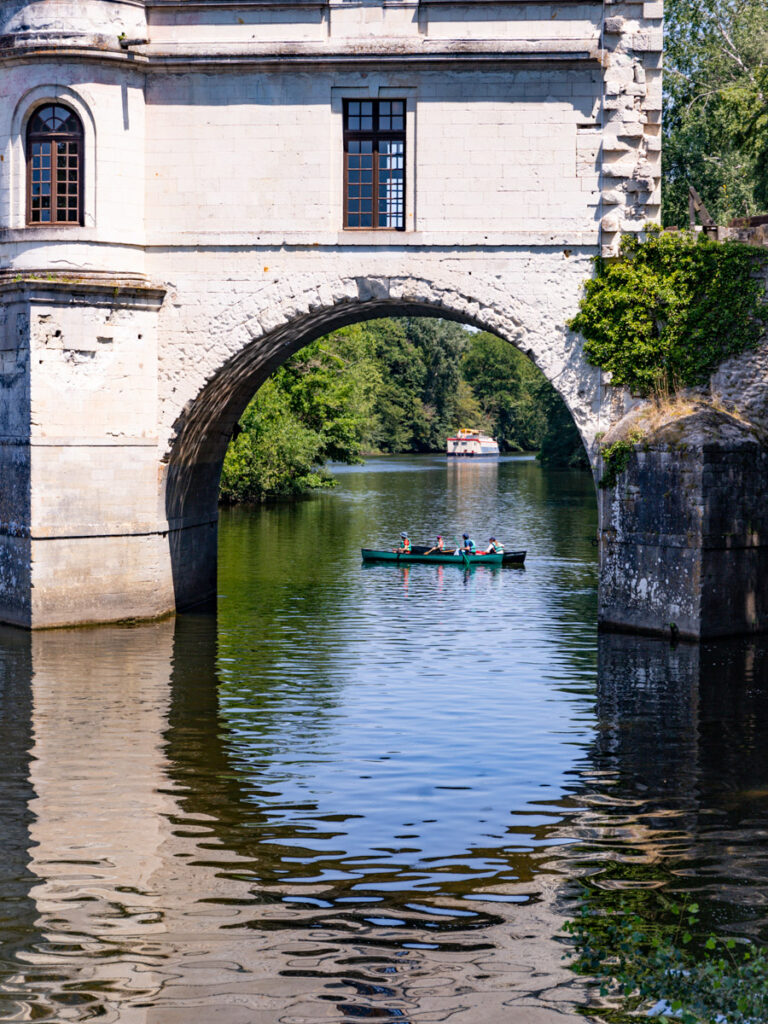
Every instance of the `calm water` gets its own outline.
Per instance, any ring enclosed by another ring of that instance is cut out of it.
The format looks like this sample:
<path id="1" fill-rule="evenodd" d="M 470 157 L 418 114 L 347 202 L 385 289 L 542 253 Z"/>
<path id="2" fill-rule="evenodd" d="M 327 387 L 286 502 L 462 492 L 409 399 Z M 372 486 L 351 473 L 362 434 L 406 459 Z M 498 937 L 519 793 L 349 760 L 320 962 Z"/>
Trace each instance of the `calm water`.
<path id="1" fill-rule="evenodd" d="M 596 900 L 617 890 L 695 890 L 709 923 L 768 938 L 768 647 L 762 642 L 693 647 L 625 637 L 596 637 L 595 491 L 587 474 L 544 471 L 530 460 L 445 465 L 445 460 L 397 458 L 341 471 L 337 490 L 297 505 L 222 515 L 219 616 L 196 615 L 154 625 L 34 634 L 0 631 L 0 1020 L 253 1024 L 309 1024 L 374 1019 L 413 1024 L 548 1024 L 573 1019 L 591 991 L 564 968 L 561 929 L 578 890 Z M 360 546 L 393 546 L 404 527 L 418 540 L 469 529 L 483 542 L 491 533 L 529 552 L 526 569 L 361 566 Z"/>

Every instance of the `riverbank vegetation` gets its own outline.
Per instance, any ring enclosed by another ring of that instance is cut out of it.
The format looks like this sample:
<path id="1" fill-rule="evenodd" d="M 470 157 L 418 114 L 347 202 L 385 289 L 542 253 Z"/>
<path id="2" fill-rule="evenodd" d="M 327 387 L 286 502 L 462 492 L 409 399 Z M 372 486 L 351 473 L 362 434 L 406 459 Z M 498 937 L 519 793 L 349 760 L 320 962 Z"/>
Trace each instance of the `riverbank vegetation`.
<path id="1" fill-rule="evenodd" d="M 578 314 L 568 325 L 585 337 L 584 350 L 590 362 L 611 373 L 612 384 L 627 387 L 635 394 L 653 399 L 656 408 L 667 408 L 684 390 L 704 385 L 722 361 L 756 347 L 768 328 L 768 308 L 762 276 L 757 273 L 768 261 L 766 252 L 737 242 L 720 243 L 686 232 L 663 232 L 655 228 L 644 241 L 625 235 L 619 258 L 611 261 L 596 260 L 596 276 L 587 282 Z M 601 451 L 605 470 L 599 485 L 612 488 L 630 460 L 635 446 L 644 439 L 635 421 L 630 432 L 607 440 Z"/>
<path id="2" fill-rule="evenodd" d="M 473 332 L 455 323 L 429 318 L 388 318 L 356 324 L 315 341 L 288 360 L 262 386 L 243 414 L 225 458 L 221 483 L 221 500 L 230 503 L 294 496 L 334 483 L 325 466 L 328 461 L 353 463 L 373 453 L 445 452 L 446 437 L 461 427 L 479 428 L 493 435 L 504 452 L 540 452 L 542 461 L 555 466 L 588 467 L 587 458 L 575 425 L 561 398 L 531 361 L 507 343 L 487 332 Z"/>
<path id="3" fill-rule="evenodd" d="M 646 397 L 661 389 L 703 385 L 721 362 L 758 345 L 768 323 L 768 311 L 763 280 L 755 274 L 768 258 L 761 250 L 735 242 L 720 243 L 685 232 L 667 233 L 650 229 L 644 242 L 633 236 L 624 236 L 619 259 L 610 261 L 597 260 L 595 277 L 587 282 L 579 312 L 569 325 L 585 338 L 584 350 L 590 362 L 610 372 L 612 381 Z"/>

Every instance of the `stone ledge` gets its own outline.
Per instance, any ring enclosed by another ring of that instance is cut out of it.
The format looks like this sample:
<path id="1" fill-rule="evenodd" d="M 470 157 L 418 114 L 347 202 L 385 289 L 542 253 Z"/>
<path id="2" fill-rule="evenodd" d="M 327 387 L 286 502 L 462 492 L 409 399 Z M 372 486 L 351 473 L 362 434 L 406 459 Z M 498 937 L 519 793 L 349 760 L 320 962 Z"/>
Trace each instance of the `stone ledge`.
<path id="1" fill-rule="evenodd" d="M 81 296 L 109 298 L 123 302 L 130 299 L 140 300 L 140 305 L 159 308 L 166 294 L 166 289 L 149 281 L 140 275 L 120 275 L 107 272 L 90 271 L 78 273 L 41 270 L 37 271 L 0 271 L 0 295 L 6 296 L 15 294 L 29 296 L 36 293 L 65 294 L 71 301 Z"/>
<path id="2" fill-rule="evenodd" d="M 523 67 L 556 64 L 565 68 L 587 64 L 600 65 L 602 55 L 595 38 L 570 40 L 548 40 L 529 44 L 514 39 L 508 49 L 493 39 L 474 41 L 427 41 L 418 48 L 401 40 L 352 40 L 345 46 L 329 46 L 325 44 L 254 44 L 246 48 L 241 46 L 193 47 L 174 52 L 163 46 L 141 46 L 128 51 L 115 52 L 104 48 L 89 49 L 83 45 L 55 47 L 30 45 L 0 48 L 0 63 L 23 63 L 32 59 L 86 61 L 90 63 L 123 61 L 138 63 L 145 72 L 207 68 L 269 67 L 334 66 L 360 67 L 372 62 L 381 67 L 471 64 L 510 64 Z"/>
<path id="3" fill-rule="evenodd" d="M 141 448 L 155 448 L 158 443 L 158 438 L 116 437 L 23 437 L 8 437 L 0 436 L 0 447 L 21 447 L 30 448 L 53 447 L 77 447 L 90 448 L 94 447 Z"/>

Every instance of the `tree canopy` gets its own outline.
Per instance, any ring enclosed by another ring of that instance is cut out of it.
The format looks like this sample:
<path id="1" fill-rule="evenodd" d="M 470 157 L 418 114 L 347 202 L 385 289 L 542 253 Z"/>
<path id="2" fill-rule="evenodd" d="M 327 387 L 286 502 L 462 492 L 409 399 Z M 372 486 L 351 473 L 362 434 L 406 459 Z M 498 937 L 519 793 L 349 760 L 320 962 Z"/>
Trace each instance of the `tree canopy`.
<path id="1" fill-rule="evenodd" d="M 453 322 L 423 318 L 390 318 L 356 324 L 312 343 L 287 361 L 262 387 L 247 408 L 225 458 L 221 483 L 221 498 L 226 502 L 258 501 L 268 497 L 291 497 L 334 482 L 324 465 L 330 461 L 353 463 L 368 453 L 445 452 L 447 436 L 461 427 L 480 428 L 496 437 L 503 451 L 543 452 L 543 459 L 551 464 L 588 466 L 579 434 L 562 400 L 529 359 L 501 339 L 485 332 L 472 332 Z"/>
<path id="2" fill-rule="evenodd" d="M 768 5 L 764 0 L 665 0 L 665 41 L 663 139 L 663 215 L 665 225 L 685 226 L 688 221 L 688 185 L 697 188 L 714 219 L 722 225 L 737 216 L 748 216 L 768 209 Z"/>

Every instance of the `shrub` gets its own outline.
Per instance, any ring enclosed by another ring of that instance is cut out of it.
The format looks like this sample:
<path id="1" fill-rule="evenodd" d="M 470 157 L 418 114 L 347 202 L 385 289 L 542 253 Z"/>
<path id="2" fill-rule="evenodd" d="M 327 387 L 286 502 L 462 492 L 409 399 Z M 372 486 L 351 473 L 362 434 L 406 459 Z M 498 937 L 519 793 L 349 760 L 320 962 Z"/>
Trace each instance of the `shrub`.
<path id="1" fill-rule="evenodd" d="M 652 227 L 645 242 L 632 235 L 623 237 L 620 256 L 616 261 L 596 260 L 597 276 L 588 282 L 579 312 L 568 325 L 585 337 L 585 353 L 592 364 L 611 372 L 613 384 L 628 386 L 633 392 L 646 396 L 669 384 L 692 386 L 703 384 L 723 360 L 757 346 L 768 322 L 763 280 L 757 275 L 768 259 L 768 254 L 738 242 L 719 243 L 687 232 L 664 233 Z"/>

